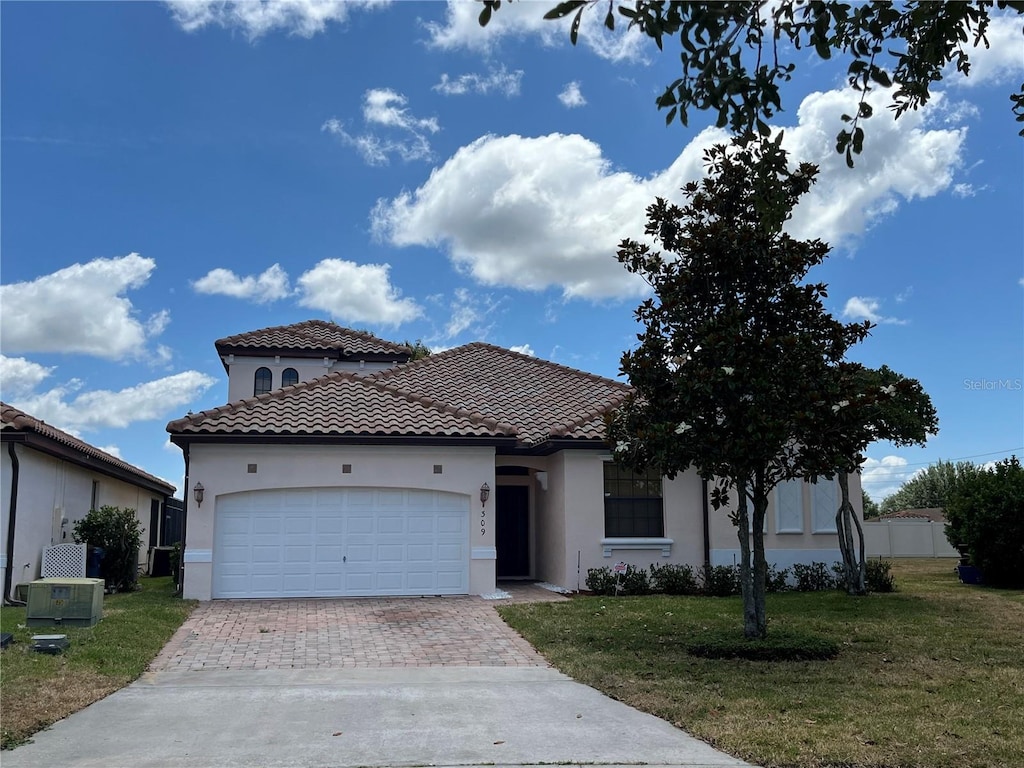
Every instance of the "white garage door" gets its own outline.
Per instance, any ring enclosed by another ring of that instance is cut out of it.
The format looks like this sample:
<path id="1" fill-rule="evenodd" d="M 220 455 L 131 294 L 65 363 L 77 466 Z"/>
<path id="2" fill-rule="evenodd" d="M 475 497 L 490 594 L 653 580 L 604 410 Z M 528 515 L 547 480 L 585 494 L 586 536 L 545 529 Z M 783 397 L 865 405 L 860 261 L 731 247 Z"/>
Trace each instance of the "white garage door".
<path id="1" fill-rule="evenodd" d="M 219 497 L 216 508 L 213 598 L 231 598 L 468 594 L 469 496 L 429 491 L 382 489 L 305 489 L 247 492 Z"/>

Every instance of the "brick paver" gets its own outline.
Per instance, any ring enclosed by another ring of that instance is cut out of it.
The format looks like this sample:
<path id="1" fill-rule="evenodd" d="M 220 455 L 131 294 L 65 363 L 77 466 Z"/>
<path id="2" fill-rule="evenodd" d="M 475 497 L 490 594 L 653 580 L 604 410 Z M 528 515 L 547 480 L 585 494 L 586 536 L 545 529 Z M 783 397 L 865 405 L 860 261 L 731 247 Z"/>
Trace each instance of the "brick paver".
<path id="1" fill-rule="evenodd" d="M 429 598 L 294 599 L 271 600 L 219 600 L 201 603 L 150 666 L 152 671 L 186 670 L 289 669 L 414 666 L 549 666 L 527 642 L 499 618 L 493 606 L 510 601 L 489 601 L 476 597 L 433 597 Z M 513 602 L 566 599 L 531 585 L 509 587 Z"/>

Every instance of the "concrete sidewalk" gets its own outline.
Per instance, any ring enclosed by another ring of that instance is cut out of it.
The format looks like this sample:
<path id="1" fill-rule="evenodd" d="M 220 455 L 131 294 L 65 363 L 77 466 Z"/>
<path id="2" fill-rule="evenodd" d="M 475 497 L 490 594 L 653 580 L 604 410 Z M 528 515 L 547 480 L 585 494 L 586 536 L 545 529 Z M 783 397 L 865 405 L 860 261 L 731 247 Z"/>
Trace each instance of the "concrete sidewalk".
<path id="1" fill-rule="evenodd" d="M 706 767 L 747 766 L 664 722 L 613 700 L 547 667 L 383 667 L 379 668 L 155 672 L 33 737 L 33 742 L 3 754 L 3 768 L 95 766 L 106 768 L 201 768 L 400 766 L 517 766 L 551 764 L 632 765 Z"/>

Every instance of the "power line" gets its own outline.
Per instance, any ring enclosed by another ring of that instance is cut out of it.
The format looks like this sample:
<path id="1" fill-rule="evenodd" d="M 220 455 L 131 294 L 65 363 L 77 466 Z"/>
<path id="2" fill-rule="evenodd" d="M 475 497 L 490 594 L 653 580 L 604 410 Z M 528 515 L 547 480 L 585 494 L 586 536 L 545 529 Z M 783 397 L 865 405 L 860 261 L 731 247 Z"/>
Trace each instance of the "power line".
<path id="1" fill-rule="evenodd" d="M 1024 451 L 1024 446 L 1016 448 L 971 455 L 949 459 L 944 459 L 940 458 L 935 461 L 903 464 L 898 467 L 887 467 L 880 465 L 877 469 L 873 468 L 869 470 L 873 478 L 882 475 L 886 475 L 903 474 L 908 467 L 927 466 L 931 466 L 941 461 L 954 462 L 975 458 L 1005 454 L 1010 454 L 1016 451 Z"/>

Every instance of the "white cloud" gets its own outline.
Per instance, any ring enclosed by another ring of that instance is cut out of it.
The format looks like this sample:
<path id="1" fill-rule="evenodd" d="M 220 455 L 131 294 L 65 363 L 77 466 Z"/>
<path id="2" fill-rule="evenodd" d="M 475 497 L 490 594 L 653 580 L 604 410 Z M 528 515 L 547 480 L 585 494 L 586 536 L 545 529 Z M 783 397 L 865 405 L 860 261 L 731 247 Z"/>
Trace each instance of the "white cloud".
<path id="1" fill-rule="evenodd" d="M 887 496 L 897 491 L 913 474 L 907 467 L 908 463 L 906 459 L 895 455 L 888 455 L 880 459 L 866 458 L 861 470 L 862 487 L 874 501 L 880 502 Z"/>
<path id="2" fill-rule="evenodd" d="M 881 303 L 877 298 L 854 296 L 847 300 L 842 312 L 844 318 L 855 321 L 867 320 L 876 324 L 895 324 L 900 325 L 907 324 L 906 320 L 880 315 Z"/>
<path id="3" fill-rule="evenodd" d="M 648 292 L 645 282 L 625 272 L 615 258 L 616 245 L 625 237 L 640 238 L 644 230 L 646 208 L 656 195 L 677 201 L 681 185 L 704 174 L 702 151 L 712 143 L 728 141 L 727 133 L 709 128 L 694 137 L 668 169 L 644 179 L 614 168 L 595 143 L 579 135 L 553 134 L 537 137 L 487 135 L 459 149 L 416 190 L 378 201 L 371 216 L 374 235 L 396 246 L 420 245 L 445 248 L 454 264 L 482 284 L 536 290 L 558 287 L 566 298 L 638 297 Z M 784 144 L 793 158 L 817 163 L 821 169 L 817 184 L 796 209 L 788 230 L 798 238 L 821 238 L 837 248 L 854 248 L 865 230 L 908 200 L 932 196 L 950 188 L 961 158 L 966 129 L 933 129 L 926 123 L 941 94 L 926 108 L 895 121 L 882 114 L 866 122 L 867 145 L 852 171 L 835 151 L 835 136 L 841 127 L 840 113 L 856 109 L 858 95 L 850 89 L 808 95 L 799 107 L 796 126 L 785 127 Z M 870 96 L 882 106 L 888 95 L 876 92 Z"/>
<path id="4" fill-rule="evenodd" d="M 119 447 L 115 445 L 109 445 L 107 446 L 96 446 L 99 450 L 111 455 L 117 458 L 123 459 L 121 451 Z"/>
<path id="5" fill-rule="evenodd" d="M 15 399 L 12 405 L 63 430 L 75 433 L 107 427 L 124 428 L 136 422 L 161 418 L 192 402 L 213 385 L 218 383 L 217 379 L 197 371 L 187 371 L 117 391 L 99 390 L 78 393 L 84 385 L 82 381 L 75 379 L 44 392 L 31 394 Z"/>
<path id="6" fill-rule="evenodd" d="M 431 89 L 447 96 L 457 96 L 469 94 L 476 94 L 485 95 L 493 91 L 503 95 L 508 98 L 519 95 L 521 80 L 524 73 L 521 69 L 509 72 L 504 65 L 499 70 L 492 69 L 485 75 L 469 73 L 451 79 L 447 73 L 442 73 L 440 82 Z"/>
<path id="7" fill-rule="evenodd" d="M 209 25 L 241 30 L 251 41 L 277 29 L 308 38 L 323 31 L 329 22 L 344 23 L 352 10 L 380 8 L 387 4 L 386 0 L 172 0 L 167 2 L 173 19 L 185 32 L 195 32 Z"/>
<path id="8" fill-rule="evenodd" d="M 389 274 L 390 264 L 358 264 L 354 262 L 337 259 L 325 259 L 299 277 L 297 281 L 301 297 L 298 302 L 301 306 L 330 312 L 331 316 L 349 321 L 394 326 L 413 320 L 422 314 L 422 310 L 413 300 L 401 297 L 400 291 L 391 284 Z"/>
<path id="9" fill-rule="evenodd" d="M 502 38 L 521 39 L 534 36 L 544 46 L 569 46 L 569 26 L 573 15 L 556 22 L 542 18 L 551 7 L 545 3 L 527 2 L 506 3 L 494 14 L 486 27 L 481 28 L 478 19 L 482 6 L 460 0 L 449 0 L 444 23 L 426 23 L 431 45 L 446 50 L 468 50 L 487 55 L 494 54 Z M 602 58 L 612 61 L 644 61 L 646 47 L 655 45 L 635 29 L 629 29 L 623 17 L 616 15 L 616 29 L 613 33 L 604 27 L 604 14 L 599 6 L 587 9 L 583 14 L 579 34 L 579 45 Z"/>
<path id="10" fill-rule="evenodd" d="M 417 118 L 405 107 L 408 101 L 405 96 L 390 89 L 369 89 L 364 95 L 362 113 L 364 122 L 367 126 L 387 129 L 391 137 L 382 137 L 371 131 L 359 134 L 350 133 L 343 122 L 337 118 L 331 118 L 322 125 L 321 130 L 337 137 L 345 145 L 356 149 L 368 165 L 388 165 L 391 155 L 397 155 L 405 161 L 430 160 L 434 155 L 427 135 L 437 133 L 441 128 L 436 118 Z"/>
<path id="11" fill-rule="evenodd" d="M 991 18 L 986 36 L 989 43 L 988 49 L 982 44 L 977 47 L 966 46 L 970 61 L 970 69 L 968 77 L 963 77 L 956 73 L 955 66 L 949 65 L 944 72 L 944 80 L 953 85 L 968 88 L 993 82 L 1012 82 L 1016 85 L 1024 71 L 1024 54 L 1022 54 L 1022 39 L 1020 18 L 1017 14 L 995 15 Z M 973 43 L 973 35 L 968 42 Z"/>
<path id="12" fill-rule="evenodd" d="M 54 367 L 46 367 L 23 358 L 17 357 L 9 357 L 0 353 L 0 390 L 2 390 L 4 399 L 9 401 L 13 398 L 29 394 L 53 372 Z"/>
<path id="13" fill-rule="evenodd" d="M 145 321 L 138 320 L 134 305 L 124 294 L 147 283 L 156 265 L 154 260 L 132 253 L 121 258 L 101 258 L 82 264 L 76 264 L 28 282 L 14 283 L 0 287 L 0 345 L 8 352 L 50 352 L 86 354 L 112 360 L 143 356 L 147 339 L 160 333 L 168 322 L 169 314 L 165 309 Z"/>
<path id="14" fill-rule="evenodd" d="M 558 95 L 558 99 L 565 107 L 570 109 L 584 106 L 587 102 L 582 94 L 579 81 L 573 81 L 568 83 Z"/>
<path id="15" fill-rule="evenodd" d="M 197 293 L 229 296 L 234 298 L 250 300 L 259 303 L 268 303 L 287 297 L 291 292 L 288 274 L 276 263 L 259 275 L 242 277 L 227 269 L 221 268 L 213 269 L 204 276 L 191 284 Z"/>
<path id="16" fill-rule="evenodd" d="M 537 356 L 531 345 L 527 343 L 528 344 L 516 345 L 509 347 L 511 351 L 515 352 L 532 357 Z"/>
<path id="17" fill-rule="evenodd" d="M 853 248 L 862 234 L 877 220 L 893 213 L 903 201 L 934 196 L 952 185 L 954 173 L 961 165 L 966 129 L 939 129 L 928 127 L 929 116 L 939 114 L 944 94 L 936 93 L 925 109 L 906 113 L 898 120 L 892 119 L 886 106 L 891 98 L 888 90 L 878 90 L 868 95 L 876 116 L 862 122 L 866 134 L 864 153 L 856 157 L 853 170 L 846 167 L 844 157 L 835 152 L 835 138 L 843 126 L 841 114 L 855 113 L 860 95 L 848 88 L 821 93 L 812 93 L 803 100 L 797 111 L 797 125 L 785 127 L 783 146 L 794 160 L 812 162 L 819 166 L 820 174 L 814 188 L 801 202 L 788 226 L 788 232 L 799 238 L 819 238 L 836 247 Z"/>
<path id="18" fill-rule="evenodd" d="M 450 303 L 449 310 L 449 319 L 445 327 L 442 337 L 446 340 L 450 340 L 468 330 L 478 339 L 486 338 L 491 329 L 492 325 L 484 325 L 484 320 L 501 306 L 501 301 L 493 299 L 490 295 L 480 295 L 465 288 L 457 288 Z"/>
<path id="19" fill-rule="evenodd" d="M 482 283 L 539 291 L 557 285 L 567 297 L 601 298 L 642 296 L 648 287 L 641 279 L 628 274 L 615 258 L 615 245 L 625 237 L 641 235 L 647 206 L 656 195 L 677 198 L 680 185 L 700 174 L 702 148 L 725 134 L 705 130 L 665 172 L 647 180 L 613 169 L 598 145 L 579 135 L 552 134 L 534 138 L 485 136 L 460 149 L 418 189 L 391 200 L 379 200 L 371 219 L 375 235 L 397 246 L 419 245 L 446 246 L 454 263 Z"/>

